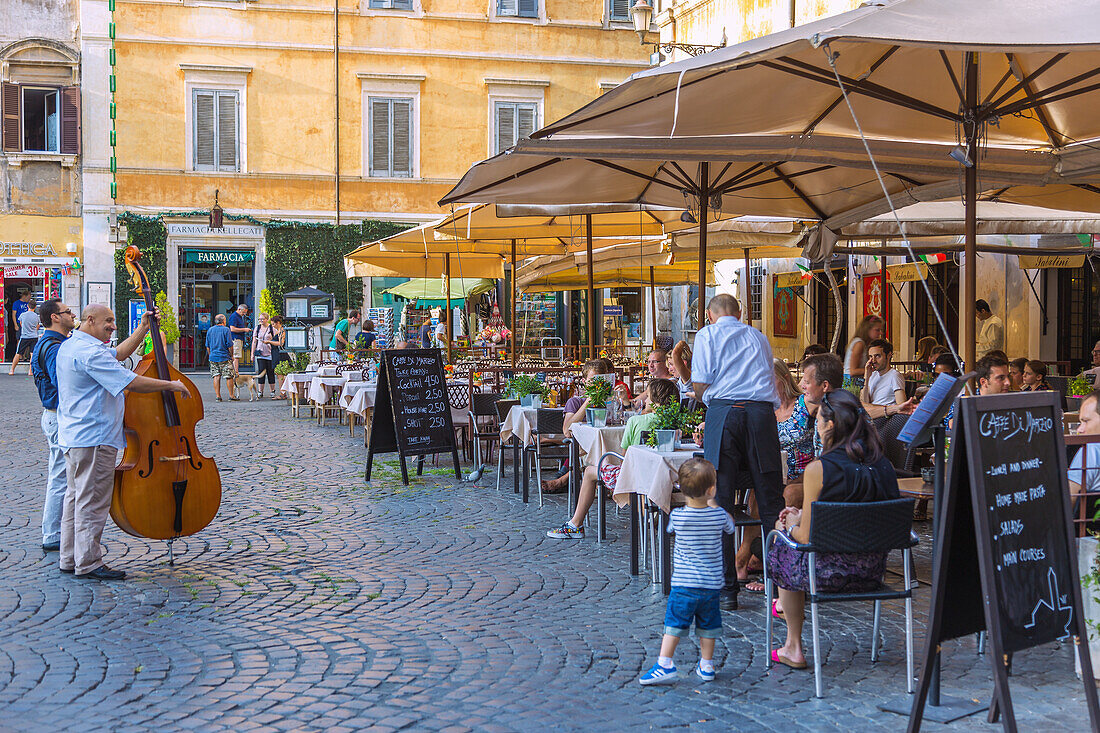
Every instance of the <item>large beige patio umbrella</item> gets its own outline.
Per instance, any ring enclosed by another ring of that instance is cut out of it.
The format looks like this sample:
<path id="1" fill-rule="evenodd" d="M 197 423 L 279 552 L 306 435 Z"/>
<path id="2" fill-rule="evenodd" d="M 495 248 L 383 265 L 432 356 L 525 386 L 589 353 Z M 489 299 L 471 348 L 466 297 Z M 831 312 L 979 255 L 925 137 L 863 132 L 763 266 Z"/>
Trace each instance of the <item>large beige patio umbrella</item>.
<path id="1" fill-rule="evenodd" d="M 1089 142 L 1100 138 L 1100 121 L 1094 113 L 1100 85 L 1100 6 L 1091 0 L 1063 0 L 1057 3 L 1026 0 L 897 0 L 868 3 L 851 11 L 638 74 L 581 109 L 534 134 L 557 145 L 586 144 L 597 138 L 629 138 L 637 146 L 709 139 L 733 145 L 746 136 L 789 137 L 796 148 L 824 139 L 827 147 L 844 148 L 836 139 L 858 142 L 865 136 L 873 149 L 880 143 L 951 146 L 961 184 L 956 190 L 967 206 L 967 262 L 974 263 L 976 218 L 972 214 L 979 190 L 993 191 L 1000 201 L 1084 211 L 1100 211 L 1098 149 Z M 1025 152 L 1038 160 L 1046 156 L 1059 159 L 1050 175 L 1014 181 L 986 175 L 1002 152 Z M 973 364 L 974 267 L 967 267 L 964 283 L 963 355 Z M 846 222 L 826 222 L 810 254 L 823 258 L 835 241 L 835 231 Z M 901 171 L 876 152 L 885 173 Z M 551 147 L 540 150 L 548 159 L 563 154 Z M 594 147 L 583 156 L 593 159 L 604 155 Z M 863 219 L 884 212 L 865 208 Z M 832 160 L 843 161 L 842 151 L 833 153 Z"/>

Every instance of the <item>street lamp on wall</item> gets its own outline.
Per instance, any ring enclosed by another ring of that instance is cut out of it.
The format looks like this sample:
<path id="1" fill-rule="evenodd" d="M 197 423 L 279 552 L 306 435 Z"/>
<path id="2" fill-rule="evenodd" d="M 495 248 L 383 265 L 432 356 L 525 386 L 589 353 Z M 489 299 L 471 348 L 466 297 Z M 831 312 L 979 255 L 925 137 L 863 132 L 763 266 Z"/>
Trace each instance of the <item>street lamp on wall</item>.
<path id="1" fill-rule="evenodd" d="M 642 45 L 646 44 L 646 35 L 650 28 L 653 16 L 653 7 L 648 0 L 636 0 L 630 10 L 631 17 L 635 33 L 637 34 Z M 656 56 L 662 53 L 669 54 L 675 50 L 680 50 L 693 57 L 714 50 L 725 47 L 727 42 L 724 27 L 721 42 L 717 45 L 673 43 L 657 42 L 652 44 Z"/>
<path id="2" fill-rule="evenodd" d="M 223 229 L 223 210 L 218 203 L 218 197 L 219 191 L 215 190 L 215 200 L 214 205 L 210 212 L 209 219 L 209 230 L 219 230 Z"/>

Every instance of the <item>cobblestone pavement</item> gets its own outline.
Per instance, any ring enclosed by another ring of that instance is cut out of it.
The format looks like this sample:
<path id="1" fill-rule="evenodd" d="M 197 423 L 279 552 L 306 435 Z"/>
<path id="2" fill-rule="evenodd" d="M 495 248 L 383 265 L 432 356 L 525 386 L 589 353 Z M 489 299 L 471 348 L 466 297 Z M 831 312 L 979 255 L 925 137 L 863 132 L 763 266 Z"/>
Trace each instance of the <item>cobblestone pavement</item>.
<path id="1" fill-rule="evenodd" d="M 207 417 L 200 425 L 200 447 L 221 466 L 226 491 L 219 516 L 204 532 L 177 544 L 177 565 L 168 567 L 165 544 L 129 537 L 110 524 L 105 535 L 109 564 L 131 573 L 124 583 L 83 582 L 57 572 L 56 555 L 42 556 L 39 529 L 45 447 L 30 378 L 0 378 L 5 428 L 0 438 L 5 500 L 0 508 L 0 729 L 17 731 L 166 729 L 347 731 L 354 730 L 617 730 L 663 728 L 758 730 L 900 730 L 905 719 L 876 709 L 884 701 L 908 701 L 904 693 L 903 615 L 893 603 L 884 610 L 885 648 L 877 664 L 869 662 L 870 610 L 843 605 L 823 611 L 826 698 L 812 697 L 812 672 L 764 669 L 762 601 L 750 596 L 738 612 L 725 614 L 726 630 L 717 647 L 718 680 L 705 685 L 691 675 L 666 688 L 641 688 L 635 679 L 656 657 L 665 602 L 658 589 L 628 573 L 626 519 L 612 514 L 610 542 L 547 540 L 543 531 L 564 519 L 564 498 L 524 506 L 508 489 L 498 494 L 491 473 L 477 485 L 458 484 L 440 467 L 403 488 L 390 465 L 370 489 L 362 482 L 363 442 L 340 427 L 291 420 L 284 403 L 207 403 Z M 1011 690 L 1024 729 L 1083 729 L 1084 704 L 1067 645 L 1018 654 Z M 944 671 L 946 691 L 983 698 L 990 690 L 989 664 L 968 641 L 949 645 Z M 679 665 L 691 671 L 697 652 L 694 639 L 680 646 Z M 953 725 L 951 730 L 995 730 L 979 716 Z M 923 618 L 929 595 L 922 587 L 916 604 Z M 922 555 L 918 575 L 928 578 L 928 558 Z"/>

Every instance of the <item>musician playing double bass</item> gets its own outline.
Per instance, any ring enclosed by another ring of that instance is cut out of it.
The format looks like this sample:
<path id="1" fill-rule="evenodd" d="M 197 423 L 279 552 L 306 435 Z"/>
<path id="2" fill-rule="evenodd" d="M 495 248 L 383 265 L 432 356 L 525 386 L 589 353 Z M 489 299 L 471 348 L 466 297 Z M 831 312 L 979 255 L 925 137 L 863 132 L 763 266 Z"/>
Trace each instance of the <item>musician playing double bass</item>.
<path id="1" fill-rule="evenodd" d="M 109 308 L 94 303 L 83 310 L 80 326 L 58 350 L 56 361 L 58 384 L 58 443 L 65 452 L 68 477 L 62 517 L 59 567 L 62 572 L 73 573 L 79 578 L 102 580 L 120 580 L 126 577 L 123 571 L 110 569 L 103 562 L 100 540 L 111 507 L 115 468 L 119 452 L 125 448 L 123 421 L 125 405 L 124 389 L 134 393 L 176 392 L 186 397 L 190 392 L 183 383 L 140 376 L 120 364 L 139 347 L 150 327 L 150 314 L 146 313 L 133 333 L 114 349 L 106 344 L 116 330 L 115 316 Z"/>

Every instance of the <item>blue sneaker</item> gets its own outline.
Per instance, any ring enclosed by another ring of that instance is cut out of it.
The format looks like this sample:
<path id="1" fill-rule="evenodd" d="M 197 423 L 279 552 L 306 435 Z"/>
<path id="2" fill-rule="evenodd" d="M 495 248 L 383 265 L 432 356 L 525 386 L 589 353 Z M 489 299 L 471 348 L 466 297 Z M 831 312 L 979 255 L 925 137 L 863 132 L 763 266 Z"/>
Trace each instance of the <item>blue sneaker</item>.
<path id="1" fill-rule="evenodd" d="M 669 684 L 677 678 L 678 674 L 675 666 L 668 668 L 662 667 L 659 663 L 655 663 L 648 671 L 639 678 L 639 683 L 643 685 L 665 684 Z"/>
<path id="2" fill-rule="evenodd" d="M 704 671 L 700 664 L 697 664 L 695 671 L 698 677 L 705 682 L 713 681 L 715 679 L 716 673 L 713 668 L 709 671 Z"/>

